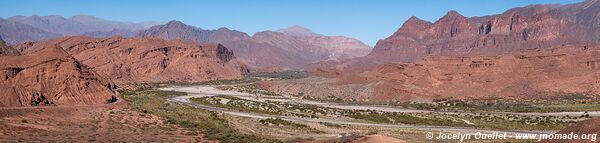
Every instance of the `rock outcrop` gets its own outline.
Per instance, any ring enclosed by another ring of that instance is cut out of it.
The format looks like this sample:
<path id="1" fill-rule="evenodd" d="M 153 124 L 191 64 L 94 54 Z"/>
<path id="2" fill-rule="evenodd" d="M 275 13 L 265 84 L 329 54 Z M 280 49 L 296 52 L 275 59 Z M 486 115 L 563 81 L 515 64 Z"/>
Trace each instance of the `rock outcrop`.
<path id="1" fill-rule="evenodd" d="M 431 101 L 435 99 L 487 99 L 491 98 L 514 99 L 542 99 L 552 97 L 556 95 L 575 93 L 583 93 L 600 94 L 600 46 L 584 45 L 567 45 L 548 48 L 526 50 L 491 56 L 430 56 L 414 62 L 405 63 L 405 62 L 388 63 L 372 69 L 354 72 L 341 71 L 333 69 L 319 69 L 313 72 L 317 75 L 327 77 L 328 84 L 319 84 L 320 87 L 306 88 L 321 82 L 315 81 L 306 83 L 296 82 L 281 82 L 273 84 L 269 87 L 275 91 L 284 91 L 295 94 L 299 93 L 325 97 L 331 95 L 348 99 L 349 95 L 331 93 L 343 93 L 333 91 L 345 87 L 361 85 L 365 87 L 370 87 L 374 90 L 369 94 L 354 94 L 365 96 L 351 98 L 360 99 L 387 101 L 391 100 L 404 101 Z M 326 89 L 334 89 L 330 91 Z"/>
<path id="2" fill-rule="evenodd" d="M 561 139 L 543 140 L 538 143 L 594 143 L 598 141 L 597 136 L 600 132 L 600 118 L 595 117 L 597 118 L 593 118 L 578 122 L 556 133 L 557 134 L 563 134 L 568 135 L 572 134 L 580 136 L 577 138 L 583 138 L 582 135 L 586 135 L 586 139 Z"/>
<path id="3" fill-rule="evenodd" d="M 464 17 L 455 11 L 451 11 L 434 23 L 429 22 L 413 17 L 409 19 L 391 36 L 378 42 L 367 58 L 382 63 L 392 61 L 413 61 L 430 55 L 445 56 L 476 55 L 494 54 L 510 52 L 526 49 L 544 48 L 563 44 L 592 43 L 600 42 L 600 35 L 597 31 L 600 26 L 596 24 L 600 16 L 600 3 L 594 0 L 568 5 L 533 5 L 525 7 L 513 8 L 501 14 L 479 17 Z"/>
<path id="4" fill-rule="evenodd" d="M 540 99 L 549 98 L 557 95 L 573 93 L 591 93 L 596 94 L 600 93 L 600 71 L 596 64 L 599 60 L 600 46 L 569 45 L 539 50 L 528 51 L 492 56 L 451 57 L 445 56 L 437 56 L 427 57 L 414 63 L 392 63 L 384 65 L 372 71 L 362 73 L 363 76 L 370 76 L 374 79 L 379 79 L 387 82 L 380 85 L 376 97 L 383 99 L 392 98 L 428 100 L 433 99 L 460 98 L 492 99 L 496 98 L 507 99 Z"/>
<path id="5" fill-rule="evenodd" d="M 95 71 L 102 76 L 109 78 L 118 83 L 153 82 L 167 82 L 171 81 L 180 82 L 197 82 L 211 80 L 240 79 L 243 74 L 248 72 L 247 68 L 242 63 L 238 62 L 232 52 L 223 46 L 215 44 L 206 44 L 200 45 L 190 41 L 172 40 L 165 40 L 155 37 L 133 38 L 111 37 L 113 38 L 93 38 L 82 36 L 75 36 L 48 40 L 43 42 L 25 43 L 14 47 L 23 53 L 33 53 L 42 50 L 50 45 L 58 46 L 74 56 L 78 61 Z"/>
<path id="6" fill-rule="evenodd" d="M 0 100 L 0 106 L 28 106 L 51 105 L 80 105 L 103 104 L 107 103 L 115 99 L 113 90 L 116 86 L 105 80 L 84 64 L 80 63 L 61 48 L 51 46 L 20 56 L 0 56 L 0 94 L 2 100 Z"/>

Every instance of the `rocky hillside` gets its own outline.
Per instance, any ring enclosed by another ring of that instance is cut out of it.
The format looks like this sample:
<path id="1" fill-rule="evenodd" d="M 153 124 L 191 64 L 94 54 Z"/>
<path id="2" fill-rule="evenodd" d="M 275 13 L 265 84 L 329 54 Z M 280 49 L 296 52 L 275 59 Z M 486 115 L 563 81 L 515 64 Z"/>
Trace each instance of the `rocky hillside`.
<path id="1" fill-rule="evenodd" d="M 303 40 L 304 41 L 311 45 L 316 45 L 324 48 L 328 54 L 326 60 L 333 61 L 338 61 L 366 56 L 372 49 L 360 41 L 359 40 L 342 36 L 318 36 L 316 37 L 304 37 Z"/>
<path id="2" fill-rule="evenodd" d="M 17 56 L 21 54 L 16 50 L 13 48 L 9 46 L 3 41 L 1 37 L 0 38 L 0 56 Z"/>
<path id="3" fill-rule="evenodd" d="M 0 56 L 0 87 L 1 97 L 0 106 L 26 106 L 49 105 L 79 105 L 104 104 L 114 100 L 114 94 L 113 90 L 115 86 L 102 78 L 87 66 L 79 62 L 62 49 L 57 47 L 49 46 L 35 52 L 31 52 L 21 56 Z"/>
<path id="4" fill-rule="evenodd" d="M 179 21 L 171 21 L 163 25 L 159 25 L 151 27 L 147 30 L 139 31 L 137 34 L 138 37 L 142 37 L 151 36 L 160 37 L 166 39 L 174 39 L 189 40 L 200 43 L 221 43 L 229 41 L 248 39 L 250 37 L 245 33 L 225 28 L 221 28 L 217 30 L 206 30 L 192 26 L 187 25 Z"/>
<path id="5" fill-rule="evenodd" d="M 496 54 L 526 49 L 543 48 L 565 44 L 599 42 L 600 36 L 598 32 L 598 20 L 600 20 L 600 3 L 596 0 L 591 0 L 568 5 L 535 5 L 510 9 L 502 14 L 479 17 L 465 17 L 455 11 L 451 11 L 435 22 L 425 21 L 413 16 L 407 21 L 391 36 L 378 42 L 373 50 L 367 57 L 382 61 L 413 61 L 429 55 L 439 55 L 448 56 L 482 54 Z"/>
<path id="6" fill-rule="evenodd" d="M 301 82 L 287 81 L 269 84 L 274 91 L 284 91 L 295 94 L 302 93 L 306 95 L 327 96 L 332 95 L 348 99 L 388 100 L 411 101 L 430 101 L 434 99 L 459 98 L 477 98 L 532 99 L 548 98 L 556 95 L 568 93 L 591 93 L 600 94 L 600 46 L 580 45 L 567 45 L 548 48 L 536 49 L 491 56 L 430 56 L 412 63 L 388 63 L 373 69 L 357 72 L 348 72 L 330 69 L 320 69 L 315 71 L 316 75 L 330 78 L 321 81 Z M 348 94 L 339 91 L 354 91 Z M 347 88 L 352 90 L 338 90 Z"/>
<path id="7" fill-rule="evenodd" d="M 172 40 L 164 40 L 160 38 L 153 37 L 137 38 L 124 38 L 120 37 L 104 38 L 93 38 L 82 36 L 75 36 L 48 40 L 41 42 L 37 42 L 25 43 L 14 47 L 23 53 L 33 53 L 42 50 L 51 45 L 55 45 L 63 49 L 72 55 L 79 61 L 102 76 L 112 79 L 115 83 L 148 82 L 166 82 L 170 81 L 185 82 L 195 82 L 211 80 L 236 79 L 241 78 L 241 74 L 248 72 L 245 65 L 237 61 L 233 53 L 222 45 L 208 44 L 204 44 L 200 45 L 190 41 Z"/>
<path id="8" fill-rule="evenodd" d="M 352 58 L 365 55 L 371 50 L 368 46 L 357 40 L 350 38 L 339 36 L 322 36 L 302 27 L 296 26 L 290 28 L 278 30 L 280 32 L 268 31 L 258 32 L 251 37 L 245 33 L 225 28 L 221 28 L 217 30 L 207 30 L 187 25 L 178 21 L 172 21 L 164 25 L 155 26 L 138 33 L 138 37 L 151 36 L 155 36 L 167 39 L 176 39 L 189 40 L 201 43 L 220 43 L 231 49 L 237 54 L 240 60 L 255 68 L 266 68 L 270 67 L 287 68 L 301 68 L 308 64 L 320 61 L 329 60 L 336 60 Z"/>
<path id="9" fill-rule="evenodd" d="M 596 134 L 594 135 L 600 134 L 600 118 L 592 118 L 582 121 L 578 122 L 556 133 L 557 134 L 565 134 L 570 135 L 568 134 L 584 135 L 584 133 L 587 137 L 587 139 L 583 139 L 575 140 L 574 139 L 568 140 L 567 139 L 561 140 L 556 139 L 554 140 L 543 140 L 538 143 L 593 143 L 598 141 L 597 137 L 596 136 L 592 137 L 591 135 Z"/>

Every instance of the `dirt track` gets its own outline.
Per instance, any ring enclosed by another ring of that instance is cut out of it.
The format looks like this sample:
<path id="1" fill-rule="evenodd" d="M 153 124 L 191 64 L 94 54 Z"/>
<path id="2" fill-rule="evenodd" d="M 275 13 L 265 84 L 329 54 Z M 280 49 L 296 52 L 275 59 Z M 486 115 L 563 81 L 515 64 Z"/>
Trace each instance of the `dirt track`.
<path id="1" fill-rule="evenodd" d="M 480 132 L 485 133 L 500 132 L 496 130 L 488 130 L 468 128 L 441 127 L 439 126 L 413 125 L 388 124 L 370 123 L 361 122 L 343 121 L 328 119 L 297 118 L 297 117 L 280 116 L 237 111 L 221 108 L 208 106 L 191 102 L 189 98 L 196 98 L 223 95 L 233 96 L 246 99 L 258 101 L 263 101 L 266 99 L 261 99 L 250 94 L 232 91 L 226 91 L 217 89 L 210 86 L 194 86 L 190 87 L 178 87 L 160 88 L 159 90 L 179 91 L 188 93 L 188 96 L 178 96 L 167 99 L 170 102 L 181 103 L 203 109 L 213 111 L 239 116 L 262 119 L 271 118 L 279 118 L 290 121 L 299 122 L 304 122 L 317 123 L 321 122 L 335 124 L 357 125 L 364 126 L 385 127 L 404 128 L 428 131 L 458 132 L 467 133 L 473 133 Z M 331 103 L 324 103 L 312 101 L 303 101 L 300 99 L 280 99 L 280 101 L 285 101 L 287 100 L 297 102 L 322 106 L 332 107 L 346 109 L 356 109 L 360 108 L 373 110 L 403 112 L 433 112 L 435 111 L 414 110 L 410 110 L 395 108 L 390 108 L 388 107 L 384 108 L 376 106 L 348 106 Z M 501 132 L 514 133 L 539 133 L 539 131 L 501 131 Z"/>
<path id="2" fill-rule="evenodd" d="M 162 118 L 152 115 L 139 112 L 129 108 L 124 100 L 120 99 L 118 101 L 110 104 L 66 106 L 46 106 L 24 107 L 4 107 L 0 108 L 0 142 L 16 142 L 20 141 L 27 142 L 200 142 L 204 140 L 201 134 L 195 135 L 189 135 L 189 130 L 175 126 L 166 122 Z"/>

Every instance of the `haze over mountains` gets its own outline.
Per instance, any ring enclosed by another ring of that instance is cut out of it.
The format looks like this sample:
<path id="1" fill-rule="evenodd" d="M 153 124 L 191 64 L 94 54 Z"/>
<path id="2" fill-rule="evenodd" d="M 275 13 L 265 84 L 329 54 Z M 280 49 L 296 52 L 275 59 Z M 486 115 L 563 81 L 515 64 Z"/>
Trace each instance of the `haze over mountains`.
<path id="1" fill-rule="evenodd" d="M 87 35 L 97 37 L 108 37 L 116 35 L 129 36 L 133 36 L 135 31 L 142 30 L 149 27 L 160 24 L 159 22 L 148 22 L 136 23 L 112 21 L 101 19 L 93 16 L 79 15 L 67 18 L 56 15 L 42 16 L 34 15 L 32 16 L 14 16 L 7 19 L 0 19 L 0 35 L 4 36 L 6 41 L 13 44 L 31 41 L 44 40 L 50 38 L 54 38 L 71 35 Z"/>
<path id="2" fill-rule="evenodd" d="M 138 30 L 143 29 L 143 26 L 140 24 L 111 21 L 100 19 L 92 16 L 80 15 L 75 16 L 67 18 L 62 17 L 57 15 L 43 16 L 34 15 L 32 16 L 17 16 L 11 17 L 7 19 L 8 21 L 19 22 L 25 24 L 30 25 L 45 31 L 66 35 L 73 35 L 80 34 L 88 32 L 105 31 L 111 31 L 115 29 L 132 30 Z"/>

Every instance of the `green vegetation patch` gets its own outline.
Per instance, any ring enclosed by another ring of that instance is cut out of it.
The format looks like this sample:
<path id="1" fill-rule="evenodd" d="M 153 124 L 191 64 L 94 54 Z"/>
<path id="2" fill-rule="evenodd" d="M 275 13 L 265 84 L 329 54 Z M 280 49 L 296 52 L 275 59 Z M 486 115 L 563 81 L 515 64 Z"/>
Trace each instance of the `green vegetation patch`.
<path id="1" fill-rule="evenodd" d="M 208 140 L 217 140 L 224 143 L 258 142 L 270 143 L 273 142 L 281 142 L 281 141 L 256 135 L 242 133 L 230 126 L 226 120 L 221 117 L 218 113 L 195 108 L 190 106 L 182 105 L 166 102 L 166 99 L 173 96 L 186 95 L 182 92 L 148 90 L 142 91 L 130 91 L 124 92 L 123 96 L 133 108 L 144 113 L 156 115 L 165 119 L 170 123 L 176 124 L 182 127 L 188 128 L 195 132 L 201 131 Z"/>
<path id="2" fill-rule="evenodd" d="M 237 89 L 237 91 L 252 94 L 257 95 L 257 94 L 269 96 L 282 96 L 282 95 L 272 91 L 261 89 L 263 88 L 257 87 L 259 86 L 255 83 L 250 83 L 252 84 L 247 84 L 235 86 Z"/>
<path id="3" fill-rule="evenodd" d="M 407 124 L 424 125 L 443 126 L 447 126 L 470 127 L 471 125 L 461 122 L 454 121 L 450 119 L 432 118 L 417 117 L 415 116 L 403 113 L 391 112 L 375 113 L 377 112 L 369 112 L 367 113 L 360 113 L 349 115 L 349 117 L 373 122 L 384 123 L 396 123 Z"/>
<path id="4" fill-rule="evenodd" d="M 468 111 L 475 112 L 479 111 L 490 112 L 512 112 L 521 113 L 536 112 L 540 113 L 559 112 L 581 112 L 600 111 L 600 101 L 597 100 L 600 95 L 581 93 L 577 94 L 566 94 L 551 96 L 544 98 L 532 100 L 516 99 L 480 99 L 476 100 L 440 99 L 433 103 L 396 103 L 395 105 L 407 108 L 413 108 L 425 110 L 463 111 Z"/>
<path id="5" fill-rule="evenodd" d="M 305 78 L 309 76 L 309 73 L 305 71 L 283 71 L 281 72 L 265 72 L 251 73 L 246 75 L 246 77 L 259 77 L 268 78 L 285 79 L 298 79 Z"/>
<path id="6" fill-rule="evenodd" d="M 307 128 L 308 126 L 306 125 L 293 122 L 285 120 L 278 118 L 269 118 L 267 119 L 263 119 L 259 120 L 260 123 L 266 125 L 286 126 L 295 127 L 303 128 Z"/>
<path id="7" fill-rule="evenodd" d="M 280 115 L 283 111 L 277 106 L 269 103 L 259 102 L 248 100 L 230 96 L 219 95 L 218 96 L 195 98 L 189 99 L 193 102 L 205 105 L 216 107 L 236 110 L 240 111 L 260 113 L 267 114 L 276 115 Z"/>

